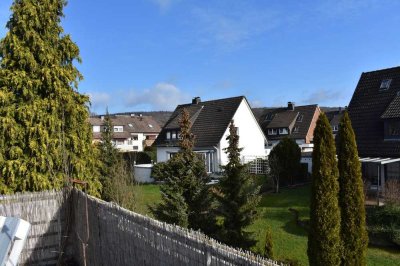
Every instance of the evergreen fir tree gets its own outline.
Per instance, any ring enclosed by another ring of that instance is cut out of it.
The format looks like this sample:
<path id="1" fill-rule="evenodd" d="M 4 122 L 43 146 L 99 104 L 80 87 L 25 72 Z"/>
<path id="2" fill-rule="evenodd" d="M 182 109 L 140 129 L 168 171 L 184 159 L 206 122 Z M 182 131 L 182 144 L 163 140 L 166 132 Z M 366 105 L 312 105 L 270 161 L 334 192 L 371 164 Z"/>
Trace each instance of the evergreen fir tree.
<path id="1" fill-rule="evenodd" d="M 95 153 L 92 143 L 92 132 L 89 124 L 88 97 L 77 93 L 78 82 L 83 78 L 74 65 L 74 61 L 80 62 L 79 49 L 72 41 L 69 35 L 64 34 L 60 23 L 66 0 L 15 0 L 11 8 L 12 14 L 7 24 L 8 33 L 0 42 L 0 170 L 0 193 L 11 193 L 15 191 L 35 191 L 61 187 L 69 183 L 71 178 L 88 181 L 88 192 L 97 195 L 101 187 L 95 167 Z"/>
<path id="2" fill-rule="evenodd" d="M 272 234 L 270 228 L 268 228 L 266 232 L 265 239 L 265 247 L 264 256 L 270 259 L 272 259 L 274 258 L 273 249 L 273 245 Z"/>
<path id="3" fill-rule="evenodd" d="M 275 146 L 273 148 L 269 156 L 271 159 L 269 165 L 273 173 L 279 174 L 278 182 L 283 181 L 289 184 L 293 185 L 295 177 L 299 177 L 300 167 L 301 154 L 301 150 L 295 141 L 291 138 L 285 137 Z M 279 184 L 276 184 L 276 187 L 279 188 Z"/>
<path id="4" fill-rule="evenodd" d="M 113 135 L 113 126 L 112 121 L 107 108 L 101 133 L 101 142 L 99 145 L 100 150 L 100 154 L 99 161 L 101 162 L 100 173 L 101 174 L 100 181 L 103 187 L 102 194 L 102 199 L 109 201 L 112 195 L 111 187 L 111 183 L 116 165 L 118 161 L 118 152 L 113 142 L 112 143 Z"/>
<path id="5" fill-rule="evenodd" d="M 244 229 L 253 222 L 256 217 L 256 208 L 259 202 L 260 198 L 258 194 L 260 188 L 256 186 L 252 177 L 247 171 L 246 166 L 241 163 L 240 156 L 241 148 L 239 148 L 239 140 L 233 120 L 229 127 L 229 134 L 227 138 L 229 145 L 226 149 L 228 157 L 228 164 L 223 167 L 224 174 L 219 183 L 218 190 L 216 196 L 220 204 L 219 209 L 223 218 L 222 230 L 219 235 L 219 239 L 229 245 L 247 249 L 254 245 L 256 241 L 252 238 L 251 233 L 245 231 Z"/>
<path id="6" fill-rule="evenodd" d="M 193 151 L 194 141 L 194 137 L 190 130 L 190 118 L 187 110 L 183 108 L 180 121 L 180 142 L 179 140 L 180 151 L 164 165 L 165 183 L 161 188 L 162 196 L 162 202 L 152 209 L 155 216 L 159 219 L 167 222 L 189 227 L 196 230 L 199 229 L 207 234 L 212 235 L 215 229 L 215 216 L 213 212 L 213 199 L 208 187 L 206 184 L 208 179 L 205 169 L 204 161 Z"/>
<path id="7" fill-rule="evenodd" d="M 363 184 L 361 172 L 361 164 L 359 160 L 354 131 L 353 131 L 347 110 L 343 115 L 339 126 L 338 139 L 338 157 L 339 179 L 339 203 L 341 211 L 341 237 L 343 246 L 342 261 L 342 265 L 366 265 L 366 251 L 368 244 L 368 237 L 366 229 L 366 223 Z"/>
<path id="8" fill-rule="evenodd" d="M 308 255 L 310 266 L 314 265 L 335 266 L 340 264 L 341 245 L 340 236 L 340 213 L 338 201 L 339 184 L 338 183 L 338 170 L 336 156 L 335 145 L 331 127 L 325 114 L 321 114 L 318 120 L 314 133 L 314 141 L 312 175 L 311 200 L 310 213 L 310 229 L 308 239 Z"/>

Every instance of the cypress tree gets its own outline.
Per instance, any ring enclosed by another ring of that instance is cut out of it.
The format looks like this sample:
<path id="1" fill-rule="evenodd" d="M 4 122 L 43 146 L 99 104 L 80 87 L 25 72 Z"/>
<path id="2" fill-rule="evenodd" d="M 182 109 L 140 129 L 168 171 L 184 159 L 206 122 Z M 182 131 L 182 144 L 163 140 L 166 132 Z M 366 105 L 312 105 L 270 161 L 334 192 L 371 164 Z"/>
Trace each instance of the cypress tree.
<path id="1" fill-rule="evenodd" d="M 250 233 L 243 230 L 254 221 L 257 213 L 256 208 L 260 200 L 260 196 L 258 194 L 260 187 L 256 186 L 252 177 L 247 171 L 246 166 L 241 163 L 240 156 L 241 148 L 239 148 L 239 140 L 233 120 L 229 127 L 229 134 L 227 138 L 229 144 L 225 151 L 228 156 L 228 164 L 223 167 L 224 174 L 219 183 L 218 188 L 218 192 L 216 196 L 220 204 L 219 208 L 220 214 L 223 218 L 222 229 L 218 237 L 227 244 L 233 246 L 247 249 L 254 245 L 255 241 Z"/>
<path id="2" fill-rule="evenodd" d="M 66 0 L 15 0 L 11 8 L 12 14 L 7 24 L 9 32 L 0 42 L 0 170 L 0 193 L 11 193 L 15 191 L 35 191 L 62 187 L 70 182 L 71 178 L 88 181 L 88 192 L 97 195 L 101 187 L 95 167 L 95 151 L 92 145 L 92 132 L 89 124 L 88 97 L 77 93 L 78 82 L 83 78 L 73 63 L 80 60 L 78 47 L 71 39 L 69 35 L 64 34 L 60 23 Z"/>
<path id="3" fill-rule="evenodd" d="M 153 212 L 158 219 L 168 222 L 191 228 L 196 230 L 199 229 L 207 234 L 212 235 L 215 229 L 215 216 L 213 212 L 213 200 L 211 192 L 206 184 L 209 178 L 206 173 L 204 162 L 193 150 L 195 136 L 190 131 L 191 124 L 188 110 L 183 109 L 181 114 L 180 123 L 180 142 L 179 140 L 180 151 L 167 162 L 164 165 L 164 177 L 165 183 L 161 188 L 162 198 L 162 202 L 154 208 L 152 208 Z"/>
<path id="4" fill-rule="evenodd" d="M 340 264 L 341 245 L 340 236 L 340 211 L 338 201 L 339 186 L 338 181 L 338 170 L 336 158 L 335 144 L 331 127 L 325 114 L 321 114 L 318 120 L 314 133 L 314 143 L 313 156 L 311 197 L 310 216 L 310 229 L 308 237 L 308 255 L 310 266 L 314 265 L 335 266 Z"/>
<path id="5" fill-rule="evenodd" d="M 343 246 L 342 261 L 342 265 L 366 265 L 366 251 L 368 244 L 368 237 L 366 229 L 364 197 L 362 176 L 361 173 L 361 164 L 359 160 L 355 136 L 347 110 L 343 115 L 339 126 L 338 139 L 338 157 L 339 179 L 339 202 L 341 213 L 341 237 Z"/>
<path id="6" fill-rule="evenodd" d="M 108 201 L 111 199 L 111 183 L 113 176 L 114 171 L 118 160 L 123 160 L 118 158 L 118 152 L 114 145 L 112 141 L 113 137 L 113 126 L 112 121 L 107 108 L 106 113 L 104 117 L 104 122 L 102 127 L 101 136 L 101 143 L 99 144 L 100 154 L 99 161 L 101 162 L 100 171 L 101 176 L 100 181 L 103 187 L 102 194 L 102 199 Z"/>

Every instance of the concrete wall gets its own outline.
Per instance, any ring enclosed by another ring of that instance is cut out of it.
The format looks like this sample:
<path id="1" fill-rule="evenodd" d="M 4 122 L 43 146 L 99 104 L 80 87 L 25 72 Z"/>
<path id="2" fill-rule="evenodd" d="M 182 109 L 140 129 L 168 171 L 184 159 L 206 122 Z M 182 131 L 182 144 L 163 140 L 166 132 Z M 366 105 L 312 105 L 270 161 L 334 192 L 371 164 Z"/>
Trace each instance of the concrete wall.
<path id="1" fill-rule="evenodd" d="M 154 180 L 151 176 L 153 164 L 140 164 L 134 166 L 134 177 L 136 182 L 143 183 L 150 183 L 154 182 Z"/>

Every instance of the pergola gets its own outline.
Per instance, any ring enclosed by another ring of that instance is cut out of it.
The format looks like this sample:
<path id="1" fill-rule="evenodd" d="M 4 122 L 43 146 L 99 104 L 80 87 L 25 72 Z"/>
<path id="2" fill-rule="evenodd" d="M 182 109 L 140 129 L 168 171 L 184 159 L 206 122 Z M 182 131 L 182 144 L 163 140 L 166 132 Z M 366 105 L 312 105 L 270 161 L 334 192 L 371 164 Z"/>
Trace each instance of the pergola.
<path id="1" fill-rule="evenodd" d="M 365 163 L 372 163 L 377 164 L 378 168 L 377 178 L 378 180 L 376 188 L 377 190 L 377 202 L 379 206 L 379 201 L 380 185 L 382 178 L 384 183 L 385 181 L 385 172 L 383 171 L 383 167 L 380 166 L 392 163 L 400 162 L 400 158 L 393 158 L 373 157 L 363 157 L 365 158 L 360 158 L 360 162 Z"/>

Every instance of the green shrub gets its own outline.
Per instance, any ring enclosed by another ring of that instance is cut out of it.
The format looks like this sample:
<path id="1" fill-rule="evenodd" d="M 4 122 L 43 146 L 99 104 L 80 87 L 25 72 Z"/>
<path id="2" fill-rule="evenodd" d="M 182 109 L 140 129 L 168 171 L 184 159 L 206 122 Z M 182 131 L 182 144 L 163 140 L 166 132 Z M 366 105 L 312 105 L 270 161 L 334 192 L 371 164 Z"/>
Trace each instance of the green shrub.
<path id="1" fill-rule="evenodd" d="M 393 245 L 400 246 L 400 205 L 388 204 L 390 205 L 371 207 L 367 209 L 367 217 L 368 233 L 372 243 L 378 245 Z"/>
<path id="2" fill-rule="evenodd" d="M 168 172 L 168 168 L 169 166 L 167 163 L 163 162 L 155 164 L 154 165 L 152 169 L 152 176 L 155 180 L 156 181 L 164 181 L 165 179 L 166 174 L 164 173 Z"/>

